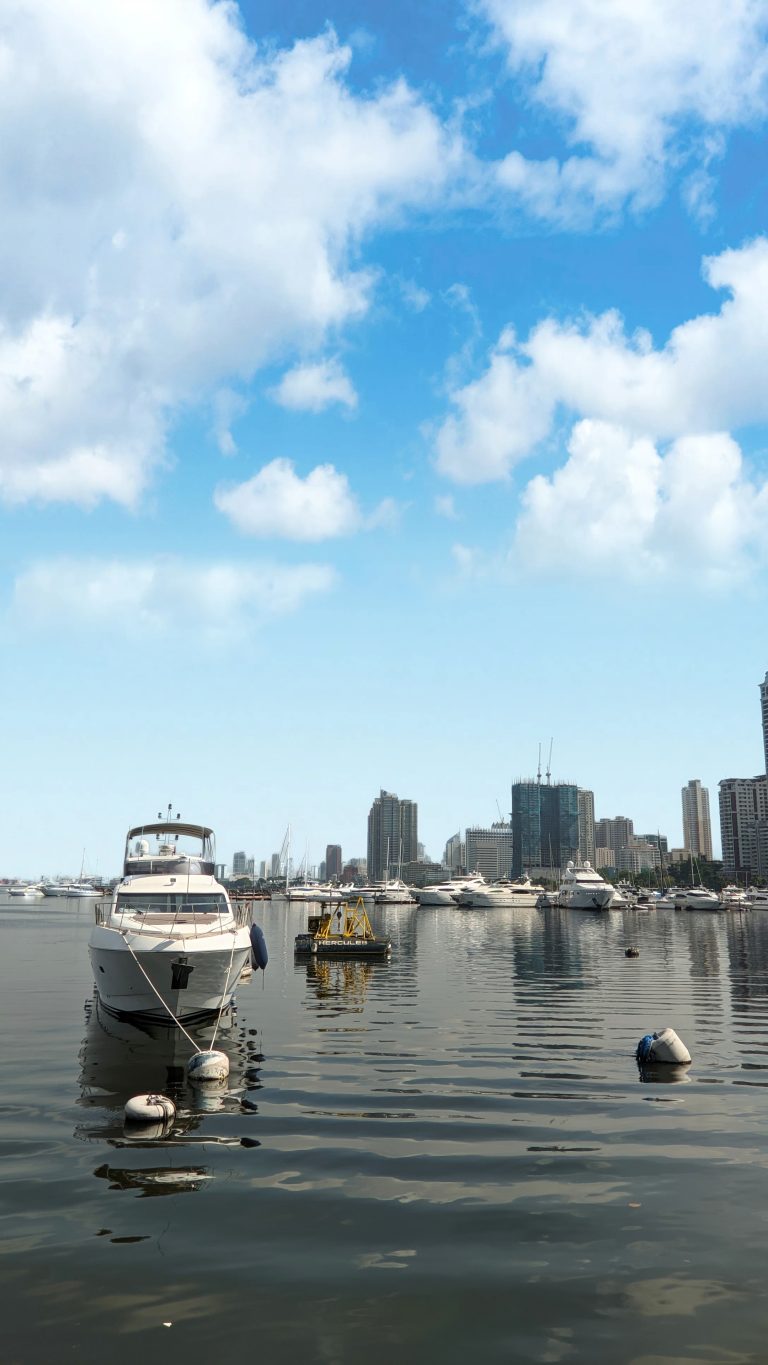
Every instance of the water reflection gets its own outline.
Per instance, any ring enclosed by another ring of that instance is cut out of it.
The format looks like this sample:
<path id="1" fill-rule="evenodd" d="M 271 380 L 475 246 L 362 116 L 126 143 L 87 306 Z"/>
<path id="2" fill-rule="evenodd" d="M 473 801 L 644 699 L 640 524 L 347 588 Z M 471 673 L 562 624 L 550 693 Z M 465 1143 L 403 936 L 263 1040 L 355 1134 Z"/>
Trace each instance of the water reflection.
<path id="1" fill-rule="evenodd" d="M 111 1148 L 133 1153 L 168 1149 L 198 1143 L 220 1146 L 259 1146 L 257 1139 L 203 1132 L 204 1122 L 208 1115 L 257 1113 L 257 1105 L 245 1095 L 260 1088 L 259 1072 L 262 1055 L 253 1033 L 237 1027 L 233 1012 L 222 1019 L 215 1046 L 228 1054 L 231 1072 L 226 1080 L 194 1086 L 187 1081 L 185 1066 L 193 1047 L 181 1031 L 114 1019 L 94 1001 L 87 1004 L 87 1026 L 79 1055 L 80 1065 L 78 1105 L 89 1111 L 89 1121 L 76 1125 L 74 1136 L 84 1141 L 106 1142 Z M 136 1190 L 146 1197 L 199 1190 L 212 1176 L 208 1165 L 153 1165 L 137 1167 L 126 1159 L 126 1164 L 102 1163 L 94 1170 L 95 1177 L 109 1181 L 111 1189 Z M 166 1122 L 138 1125 L 125 1122 L 124 1107 L 130 1096 L 154 1091 L 171 1097 L 177 1109 L 173 1118 Z M 211 1026 L 191 1031 L 191 1036 L 201 1047 L 211 1046 Z"/>

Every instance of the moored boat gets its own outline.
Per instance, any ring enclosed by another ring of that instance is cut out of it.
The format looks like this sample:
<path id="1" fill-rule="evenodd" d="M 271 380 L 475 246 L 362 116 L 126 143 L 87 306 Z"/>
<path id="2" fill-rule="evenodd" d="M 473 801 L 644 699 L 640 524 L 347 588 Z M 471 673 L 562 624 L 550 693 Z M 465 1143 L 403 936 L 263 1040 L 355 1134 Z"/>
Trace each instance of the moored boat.
<path id="1" fill-rule="evenodd" d="M 615 894 L 615 889 L 611 884 L 606 882 L 587 860 L 578 867 L 571 861 L 567 864 L 558 892 L 558 905 L 572 909 L 596 911 L 610 910 Z"/>
<path id="2" fill-rule="evenodd" d="M 167 819 L 129 829 L 126 843 L 123 879 L 117 884 L 109 907 L 97 906 L 88 945 L 99 1001 L 109 1013 L 165 1024 L 193 1022 L 219 1013 L 231 1003 L 236 985 L 251 952 L 247 909 L 233 911 L 225 888 L 215 878 L 215 842 L 211 828 Z M 185 840 L 193 844 L 193 851 L 185 850 Z M 155 849 L 149 848 L 152 837 L 158 842 Z"/>
<path id="3" fill-rule="evenodd" d="M 385 958 L 391 955 L 391 940 L 385 936 L 374 935 L 362 898 L 353 904 L 346 902 L 334 910 L 329 910 L 309 917 L 307 931 L 296 936 L 294 943 L 295 954 L 299 956 L 309 956 L 372 957 Z"/>
<path id="4" fill-rule="evenodd" d="M 516 880 L 482 885 L 462 891 L 458 898 L 458 905 L 469 908 L 535 908 L 545 891 L 544 886 L 532 883 L 529 877 L 525 876 Z"/>

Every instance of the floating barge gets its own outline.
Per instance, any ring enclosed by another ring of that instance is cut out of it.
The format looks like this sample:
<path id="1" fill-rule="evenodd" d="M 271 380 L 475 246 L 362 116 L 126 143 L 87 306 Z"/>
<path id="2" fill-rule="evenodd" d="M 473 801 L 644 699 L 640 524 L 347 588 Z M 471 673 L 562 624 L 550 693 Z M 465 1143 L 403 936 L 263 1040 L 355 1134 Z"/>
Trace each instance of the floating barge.
<path id="1" fill-rule="evenodd" d="M 391 954 L 391 939 L 374 935 L 362 898 L 358 899 L 352 906 L 347 902 L 309 917 L 307 931 L 295 936 L 295 955 L 300 956 L 388 958 Z"/>

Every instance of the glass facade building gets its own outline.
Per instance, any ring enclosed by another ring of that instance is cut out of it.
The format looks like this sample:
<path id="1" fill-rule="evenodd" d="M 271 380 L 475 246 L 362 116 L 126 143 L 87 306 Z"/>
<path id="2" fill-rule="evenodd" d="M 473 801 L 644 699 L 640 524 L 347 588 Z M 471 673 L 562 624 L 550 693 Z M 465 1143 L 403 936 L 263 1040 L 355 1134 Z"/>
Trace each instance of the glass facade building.
<path id="1" fill-rule="evenodd" d="M 538 781 L 520 781 L 512 785 L 512 818 L 513 874 L 519 876 L 529 868 L 541 867 L 562 870 L 569 861 L 579 862 L 579 799 L 577 785 L 564 783 L 544 784 Z"/>

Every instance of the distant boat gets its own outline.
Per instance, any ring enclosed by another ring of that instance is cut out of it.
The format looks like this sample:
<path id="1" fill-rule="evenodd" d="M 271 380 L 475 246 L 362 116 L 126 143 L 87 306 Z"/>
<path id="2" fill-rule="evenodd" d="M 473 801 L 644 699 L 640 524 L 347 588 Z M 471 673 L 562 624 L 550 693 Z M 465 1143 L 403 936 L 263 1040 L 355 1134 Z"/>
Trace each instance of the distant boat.
<path id="1" fill-rule="evenodd" d="M 7 891 L 8 895 L 15 898 L 21 898 L 29 900 L 37 900 L 43 898 L 44 892 L 41 884 L 27 884 L 19 883 L 9 887 Z"/>
<path id="2" fill-rule="evenodd" d="M 419 888 L 414 888 L 413 894 L 420 906 L 448 906 L 458 904 L 463 894 L 486 886 L 485 880 L 479 873 L 472 876 L 458 877 L 445 882 L 438 883 Z"/>
<path id="3" fill-rule="evenodd" d="M 533 883 L 527 875 L 515 881 L 509 881 L 492 884 L 484 884 L 473 888 L 468 887 L 459 895 L 458 905 L 470 908 L 535 908 L 545 890 L 543 886 Z"/>
<path id="4" fill-rule="evenodd" d="M 90 898 L 102 896 L 103 892 L 95 887 L 89 881 L 59 881 L 52 883 L 47 882 L 42 885 L 42 892 L 46 897 L 73 898 Z"/>
<path id="5" fill-rule="evenodd" d="M 718 911 L 723 908 L 722 900 L 716 893 L 702 886 L 687 887 L 678 892 L 675 898 L 675 909 Z"/>
<path id="6" fill-rule="evenodd" d="M 606 882 L 587 860 L 579 867 L 571 861 L 567 864 L 558 892 L 558 905 L 572 909 L 596 911 L 604 911 L 609 910 L 614 899 L 615 889 L 611 884 Z"/>

